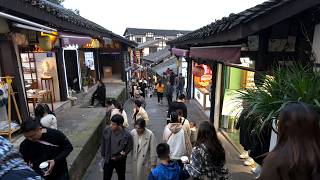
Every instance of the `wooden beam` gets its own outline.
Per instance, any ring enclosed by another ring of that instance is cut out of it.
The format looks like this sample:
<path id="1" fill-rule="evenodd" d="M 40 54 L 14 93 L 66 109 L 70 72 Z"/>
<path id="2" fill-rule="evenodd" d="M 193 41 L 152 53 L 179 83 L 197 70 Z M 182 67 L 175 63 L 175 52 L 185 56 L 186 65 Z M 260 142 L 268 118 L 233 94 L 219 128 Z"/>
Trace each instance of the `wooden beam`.
<path id="1" fill-rule="evenodd" d="M 192 75 L 193 77 L 192 68 L 192 59 L 188 57 L 187 59 L 186 57 L 187 65 L 187 88 L 186 93 L 187 91 L 187 99 L 191 99 L 192 97 L 192 93 L 191 95 L 192 89 L 191 91 L 192 85 L 192 78 L 193 80 Z"/>
<path id="2" fill-rule="evenodd" d="M 213 71 L 212 75 L 211 92 L 211 102 L 210 113 L 210 117 L 209 119 L 212 124 L 214 124 L 215 108 L 216 91 L 216 87 L 217 73 L 217 69 L 218 63 L 215 61 L 211 63 L 212 73 Z"/>

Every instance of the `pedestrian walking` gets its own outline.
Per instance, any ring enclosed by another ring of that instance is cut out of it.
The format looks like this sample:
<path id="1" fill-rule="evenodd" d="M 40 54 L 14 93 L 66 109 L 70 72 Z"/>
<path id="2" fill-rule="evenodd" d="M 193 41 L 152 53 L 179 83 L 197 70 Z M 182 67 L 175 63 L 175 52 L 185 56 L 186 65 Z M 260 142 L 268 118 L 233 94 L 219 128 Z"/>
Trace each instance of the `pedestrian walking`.
<path id="1" fill-rule="evenodd" d="M 138 100 L 136 100 L 135 103 L 133 112 L 133 116 L 132 116 L 134 123 L 137 119 L 142 118 L 146 121 L 146 124 L 150 123 L 149 122 L 149 117 L 146 111 L 142 106 L 142 102 Z"/>
<path id="2" fill-rule="evenodd" d="M 146 80 L 142 79 L 142 81 L 141 79 L 139 83 L 140 91 L 141 89 L 140 95 L 145 98 L 146 96 L 147 83 Z"/>
<path id="3" fill-rule="evenodd" d="M 187 107 L 184 102 L 185 102 L 186 97 L 185 96 L 184 94 L 180 94 L 177 101 L 172 102 L 170 106 L 169 107 L 168 113 L 167 116 L 169 118 L 171 113 L 176 111 L 177 109 L 181 109 L 183 113 L 183 117 L 187 119 Z"/>
<path id="4" fill-rule="evenodd" d="M 293 102 L 286 105 L 280 113 L 278 125 L 278 141 L 276 147 L 268 154 L 263 163 L 262 171 L 258 180 L 313 180 L 320 179 L 320 137 L 319 117 L 316 111 L 309 106 L 301 102 Z"/>
<path id="5" fill-rule="evenodd" d="M 197 133 L 198 129 L 197 131 L 197 126 L 195 121 L 191 121 L 189 122 L 190 126 L 190 141 L 193 147 L 194 147 L 197 139 Z"/>
<path id="6" fill-rule="evenodd" d="M 22 158 L 18 151 L 17 151 L 9 141 L 1 136 L 0 137 L 0 163 L 1 161 L 0 170 L 0 179 L 3 180 L 18 180 L 22 179 L 35 180 L 43 180 L 43 178 L 32 170 L 26 163 Z"/>
<path id="7" fill-rule="evenodd" d="M 46 128 L 57 129 L 57 120 L 55 115 L 49 113 L 52 112 L 45 106 L 46 105 L 41 103 L 37 105 L 34 112 L 35 113 L 35 117 L 40 119 L 41 126 L 46 127 Z"/>
<path id="8" fill-rule="evenodd" d="M 190 127 L 189 120 L 187 120 L 187 119 L 183 117 L 183 110 L 179 109 L 176 110 L 176 111 L 178 115 L 179 122 L 181 123 L 184 130 L 189 138 L 191 137 L 191 131 Z"/>
<path id="9" fill-rule="evenodd" d="M 121 102 L 117 102 L 115 103 L 115 107 L 116 108 L 112 109 L 110 117 L 111 119 L 114 115 L 119 114 L 124 118 L 124 120 L 123 127 L 128 128 L 129 126 L 127 115 L 127 114 L 123 108 L 123 106 Z"/>
<path id="10" fill-rule="evenodd" d="M 136 95 L 133 100 L 134 103 L 136 100 L 137 100 L 141 102 L 142 103 L 142 107 L 145 108 L 146 108 L 146 103 L 145 98 L 143 98 L 140 94 L 136 94 Z"/>
<path id="11" fill-rule="evenodd" d="M 28 119 L 21 124 L 21 130 L 23 134 L 26 139 L 20 144 L 20 150 L 19 150 L 22 155 L 25 162 L 33 168 L 33 170 L 39 174 L 47 180 L 69 180 L 68 168 L 66 159 L 73 149 L 72 145 L 66 136 L 61 132 L 57 130 L 48 128 L 44 128 L 40 126 L 39 119 Z M 48 163 L 49 169 L 44 173 L 38 166 L 43 162 Z"/>
<path id="12" fill-rule="evenodd" d="M 224 180 L 229 178 L 227 169 L 225 167 L 225 152 L 223 147 L 217 136 L 215 128 L 210 122 L 205 121 L 200 124 L 198 131 L 198 134 L 196 144 L 192 151 L 191 156 L 190 164 L 185 164 L 186 169 L 193 178 L 204 180 Z"/>
<path id="13" fill-rule="evenodd" d="M 177 100 L 179 96 L 184 93 L 185 79 L 182 75 L 182 73 L 180 73 L 179 76 L 176 77 L 176 98 Z"/>
<path id="14" fill-rule="evenodd" d="M 106 101 L 106 112 L 105 121 L 107 125 L 108 123 L 108 126 L 111 122 L 111 113 L 114 108 L 115 110 L 115 107 L 113 103 L 115 103 L 111 101 L 113 100 L 110 100 L 110 99 Z"/>
<path id="15" fill-rule="evenodd" d="M 166 95 L 168 103 L 168 107 L 170 107 L 170 104 L 171 106 L 173 96 L 174 90 L 173 84 L 169 82 L 167 82 Z"/>
<path id="16" fill-rule="evenodd" d="M 119 180 L 125 180 L 126 164 L 126 159 L 128 154 L 132 150 L 133 146 L 133 140 L 130 132 L 126 130 L 123 126 L 124 120 L 122 116 L 116 113 L 111 119 L 111 125 L 106 128 L 103 133 L 102 143 L 101 148 L 101 155 L 104 160 L 104 180 L 111 180 L 113 173 L 114 168 L 117 173 Z"/>
<path id="17" fill-rule="evenodd" d="M 170 159 L 170 148 L 168 144 L 164 143 L 160 143 L 156 148 L 158 158 L 160 159 L 160 163 L 157 167 L 152 170 L 148 177 L 148 180 L 184 180 L 189 178 L 190 177 L 188 173 L 180 167 L 178 163 Z"/>
<path id="18" fill-rule="evenodd" d="M 178 162 L 181 166 L 182 167 L 181 157 L 184 156 L 189 156 L 191 152 L 192 148 L 189 137 L 183 127 L 179 120 L 179 118 L 178 113 L 172 111 L 171 116 L 171 122 L 166 126 L 164 130 L 163 137 L 164 142 L 168 143 L 170 147 L 170 158 L 173 160 Z"/>
<path id="19" fill-rule="evenodd" d="M 133 180 L 146 180 L 151 170 L 152 169 L 156 167 L 157 162 L 156 149 L 156 144 L 157 146 L 155 135 L 150 130 L 146 128 L 146 123 L 144 119 L 140 118 L 136 122 L 135 121 L 134 128 L 131 132 L 133 139 L 132 161 Z"/>
<path id="20" fill-rule="evenodd" d="M 156 88 L 158 100 L 159 105 L 161 103 L 162 103 L 163 98 L 163 94 L 165 89 L 164 83 L 163 85 L 161 81 L 158 81 L 157 86 L 156 84 Z"/>
<path id="21" fill-rule="evenodd" d="M 98 84 L 97 88 L 93 94 L 91 98 L 91 105 L 88 107 L 93 107 L 95 99 L 96 101 L 97 99 L 102 106 L 103 107 L 105 107 L 106 95 L 106 89 L 104 83 L 103 84 L 102 80 L 98 80 Z"/>

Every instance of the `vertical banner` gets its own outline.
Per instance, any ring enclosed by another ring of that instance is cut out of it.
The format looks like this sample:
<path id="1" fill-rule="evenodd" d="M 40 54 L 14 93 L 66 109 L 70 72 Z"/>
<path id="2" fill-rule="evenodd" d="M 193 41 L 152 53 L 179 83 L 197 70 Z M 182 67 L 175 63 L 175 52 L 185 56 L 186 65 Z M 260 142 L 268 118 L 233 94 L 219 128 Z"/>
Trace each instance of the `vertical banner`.
<path id="1" fill-rule="evenodd" d="M 95 70 L 94 63 L 94 57 L 93 52 L 86 52 L 84 53 L 85 57 L 85 65 L 89 68 L 91 69 L 89 70 Z"/>

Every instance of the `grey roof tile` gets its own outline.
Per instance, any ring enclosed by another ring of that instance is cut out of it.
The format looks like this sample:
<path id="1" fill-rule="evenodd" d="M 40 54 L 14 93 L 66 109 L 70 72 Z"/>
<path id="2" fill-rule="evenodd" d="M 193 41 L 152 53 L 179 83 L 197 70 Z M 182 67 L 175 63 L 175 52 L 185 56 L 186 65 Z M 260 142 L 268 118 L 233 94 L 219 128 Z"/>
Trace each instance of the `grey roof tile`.
<path id="1" fill-rule="evenodd" d="M 126 32 L 130 33 L 128 34 L 139 35 L 146 35 L 148 33 L 152 33 L 157 36 L 176 36 L 176 35 L 181 33 L 182 34 L 186 34 L 192 31 L 180 30 L 174 30 L 158 29 L 152 29 L 136 28 L 126 28 Z"/>
<path id="2" fill-rule="evenodd" d="M 135 45 L 136 44 L 129 41 L 123 37 L 112 32 L 97 24 L 82 17 L 81 16 L 76 14 L 72 11 L 63 7 L 63 6 L 50 2 L 46 0 L 19 0 L 25 4 L 29 4 L 39 9 L 64 21 L 66 21 L 75 25 L 79 26 L 79 28 L 84 28 L 104 34 L 113 36 L 126 43 L 129 44 Z"/>
<path id="3" fill-rule="evenodd" d="M 231 14 L 227 17 L 223 17 L 222 19 L 218 20 L 215 21 L 208 25 L 198 29 L 192 32 L 182 36 L 174 40 L 169 41 L 169 44 L 172 44 L 195 40 L 200 38 L 213 37 L 223 32 L 231 29 L 237 26 L 242 23 L 246 23 L 253 20 L 258 17 L 267 13 L 268 13 L 275 8 L 276 8 L 294 0 L 269 0 L 239 13 L 235 14 Z"/>

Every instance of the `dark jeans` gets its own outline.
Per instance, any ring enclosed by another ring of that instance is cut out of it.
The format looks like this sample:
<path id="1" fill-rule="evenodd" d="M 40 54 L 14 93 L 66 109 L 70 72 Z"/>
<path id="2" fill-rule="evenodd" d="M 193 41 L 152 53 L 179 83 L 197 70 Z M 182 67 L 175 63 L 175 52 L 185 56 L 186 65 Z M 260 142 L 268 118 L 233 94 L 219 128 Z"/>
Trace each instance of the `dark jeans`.
<path id="1" fill-rule="evenodd" d="M 171 95 L 167 95 L 168 107 L 170 107 L 170 104 L 171 106 L 173 96 L 172 95 L 170 96 Z"/>
<path id="2" fill-rule="evenodd" d="M 91 105 L 93 106 L 94 105 L 94 101 L 97 99 L 102 106 L 105 107 L 105 99 L 102 98 L 98 96 L 95 95 L 91 97 Z"/>
<path id="3" fill-rule="evenodd" d="M 183 88 L 177 88 L 176 91 L 176 99 L 178 99 L 178 98 L 182 93 L 183 95 Z"/>
<path id="4" fill-rule="evenodd" d="M 160 103 L 160 99 L 162 102 L 163 97 L 163 93 L 161 93 L 157 92 L 158 99 L 158 103 Z"/>
<path id="5" fill-rule="evenodd" d="M 111 180 L 113 172 L 113 171 L 115 168 L 118 176 L 118 179 L 121 180 L 125 180 L 126 166 L 126 158 L 122 159 L 117 161 L 111 160 L 107 163 L 104 166 L 104 180 Z"/>

